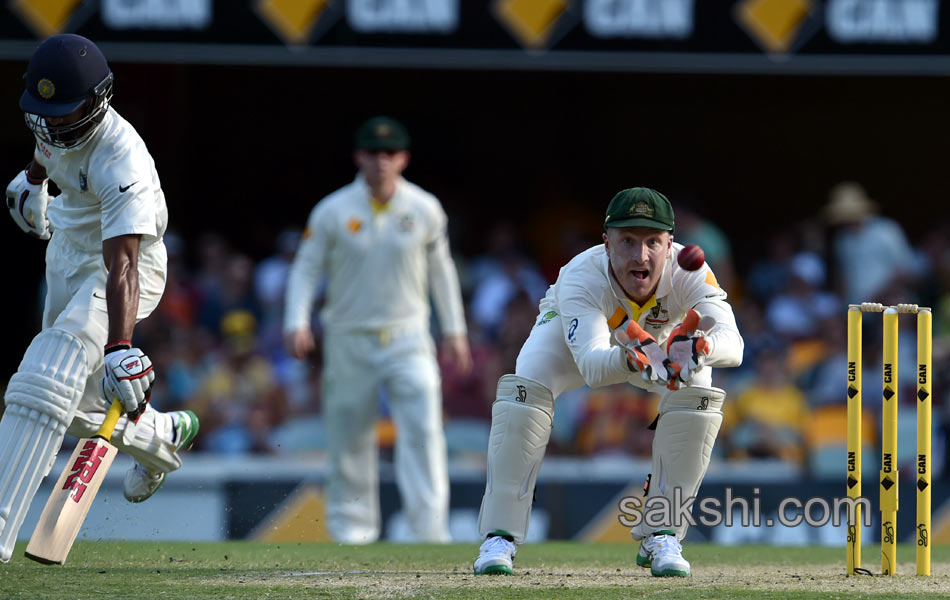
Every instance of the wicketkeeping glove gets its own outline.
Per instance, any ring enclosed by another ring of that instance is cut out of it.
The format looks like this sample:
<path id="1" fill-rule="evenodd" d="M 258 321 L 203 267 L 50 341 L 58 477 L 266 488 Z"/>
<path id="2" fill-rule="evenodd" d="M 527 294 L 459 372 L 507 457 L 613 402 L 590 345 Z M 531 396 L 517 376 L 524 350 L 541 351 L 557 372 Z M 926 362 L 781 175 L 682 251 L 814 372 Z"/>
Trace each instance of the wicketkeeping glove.
<path id="1" fill-rule="evenodd" d="M 667 354 L 672 362 L 673 377 L 671 377 L 671 387 L 674 382 L 688 385 L 696 371 L 701 370 L 709 353 L 709 344 L 704 336 L 712 330 L 716 324 L 715 318 L 708 316 L 701 317 L 695 310 L 689 309 L 682 323 L 676 326 L 671 333 L 667 342 Z M 673 389 L 677 389 L 680 385 L 676 385 Z"/>
<path id="2" fill-rule="evenodd" d="M 151 360 L 138 348 L 132 348 L 128 342 L 117 342 L 106 345 L 105 353 L 105 374 L 100 383 L 100 389 L 104 397 L 108 400 L 118 397 L 122 403 L 129 420 L 136 423 L 144 412 L 151 395 L 151 385 L 155 378 Z"/>
<path id="3" fill-rule="evenodd" d="M 636 321 L 630 321 L 625 330 L 615 332 L 614 337 L 618 344 L 626 350 L 627 365 L 630 370 L 639 372 L 643 380 L 650 383 L 665 383 L 669 380 L 671 373 L 670 369 L 671 361 L 652 335 L 643 330 Z"/>
<path id="4" fill-rule="evenodd" d="M 47 240 L 51 238 L 51 231 L 47 217 L 47 207 L 51 198 L 47 191 L 48 179 L 33 179 L 26 170 L 19 173 L 10 183 L 6 189 L 6 203 L 12 218 L 23 231 L 40 239 Z"/>

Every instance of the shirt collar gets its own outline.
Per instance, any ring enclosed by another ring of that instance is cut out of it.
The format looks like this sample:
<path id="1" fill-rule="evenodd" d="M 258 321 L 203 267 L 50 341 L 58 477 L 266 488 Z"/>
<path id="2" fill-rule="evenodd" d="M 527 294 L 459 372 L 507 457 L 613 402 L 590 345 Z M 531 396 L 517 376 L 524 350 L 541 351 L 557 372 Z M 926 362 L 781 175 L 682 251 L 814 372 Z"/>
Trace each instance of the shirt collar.
<path id="1" fill-rule="evenodd" d="M 372 193 L 362 174 L 358 173 L 353 181 L 361 195 L 365 200 L 366 204 L 375 210 L 376 205 L 372 200 Z M 397 179 L 396 188 L 393 197 L 384 205 L 382 209 L 392 209 L 400 199 L 403 193 L 405 180 L 401 176 Z"/>

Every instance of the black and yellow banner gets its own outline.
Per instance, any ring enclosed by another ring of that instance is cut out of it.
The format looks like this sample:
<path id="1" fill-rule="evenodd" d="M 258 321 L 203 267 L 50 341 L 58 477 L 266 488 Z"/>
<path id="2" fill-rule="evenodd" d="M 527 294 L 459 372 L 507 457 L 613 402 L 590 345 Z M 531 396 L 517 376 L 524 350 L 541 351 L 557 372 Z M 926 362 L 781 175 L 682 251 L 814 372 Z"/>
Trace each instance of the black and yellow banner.
<path id="1" fill-rule="evenodd" d="M 939 0 L 636 0 L 243 0 L 9 0 L 0 6 L 0 52 L 10 57 L 16 44 L 62 32 L 81 33 L 101 43 L 115 43 L 124 59 L 175 62 L 299 62 L 304 58 L 327 61 L 331 53 L 340 64 L 414 62 L 448 66 L 504 66 L 517 59 L 582 68 L 623 68 L 624 60 L 662 70 L 667 65 L 700 72 L 721 65 L 798 65 L 801 70 L 820 69 L 827 63 L 873 68 L 943 69 L 941 58 L 950 54 L 950 19 Z"/>

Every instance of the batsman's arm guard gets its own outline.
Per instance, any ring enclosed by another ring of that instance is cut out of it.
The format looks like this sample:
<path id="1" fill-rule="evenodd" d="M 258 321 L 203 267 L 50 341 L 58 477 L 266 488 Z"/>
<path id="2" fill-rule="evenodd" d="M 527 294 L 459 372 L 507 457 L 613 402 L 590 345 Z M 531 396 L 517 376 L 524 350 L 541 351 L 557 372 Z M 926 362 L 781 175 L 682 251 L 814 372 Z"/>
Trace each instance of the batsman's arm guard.
<path id="1" fill-rule="evenodd" d="M 492 408 L 492 422 L 487 457 L 487 480 L 478 522 L 479 534 L 483 538 L 493 531 L 503 531 L 512 536 L 516 544 L 523 543 L 527 533 L 536 480 L 553 424 L 554 399 L 551 391 L 535 381 L 514 375 L 505 375 L 499 379 L 496 399 Z"/>

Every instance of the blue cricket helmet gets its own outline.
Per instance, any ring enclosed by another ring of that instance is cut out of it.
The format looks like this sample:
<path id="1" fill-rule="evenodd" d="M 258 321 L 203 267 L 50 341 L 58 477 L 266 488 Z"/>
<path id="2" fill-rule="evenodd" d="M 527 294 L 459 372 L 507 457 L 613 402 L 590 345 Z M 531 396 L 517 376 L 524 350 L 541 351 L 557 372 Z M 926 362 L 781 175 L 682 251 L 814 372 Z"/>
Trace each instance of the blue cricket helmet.
<path id="1" fill-rule="evenodd" d="M 59 34 L 51 37 L 40 44 L 30 59 L 24 78 L 25 88 L 18 105 L 26 114 L 27 125 L 43 140 L 55 146 L 66 147 L 75 145 L 85 140 L 102 120 L 111 100 L 113 75 L 104 55 L 94 43 L 86 38 L 75 34 Z M 67 125 L 53 126 L 46 123 L 46 117 L 59 118 L 74 113 L 90 100 L 87 111 L 76 121 Z"/>

